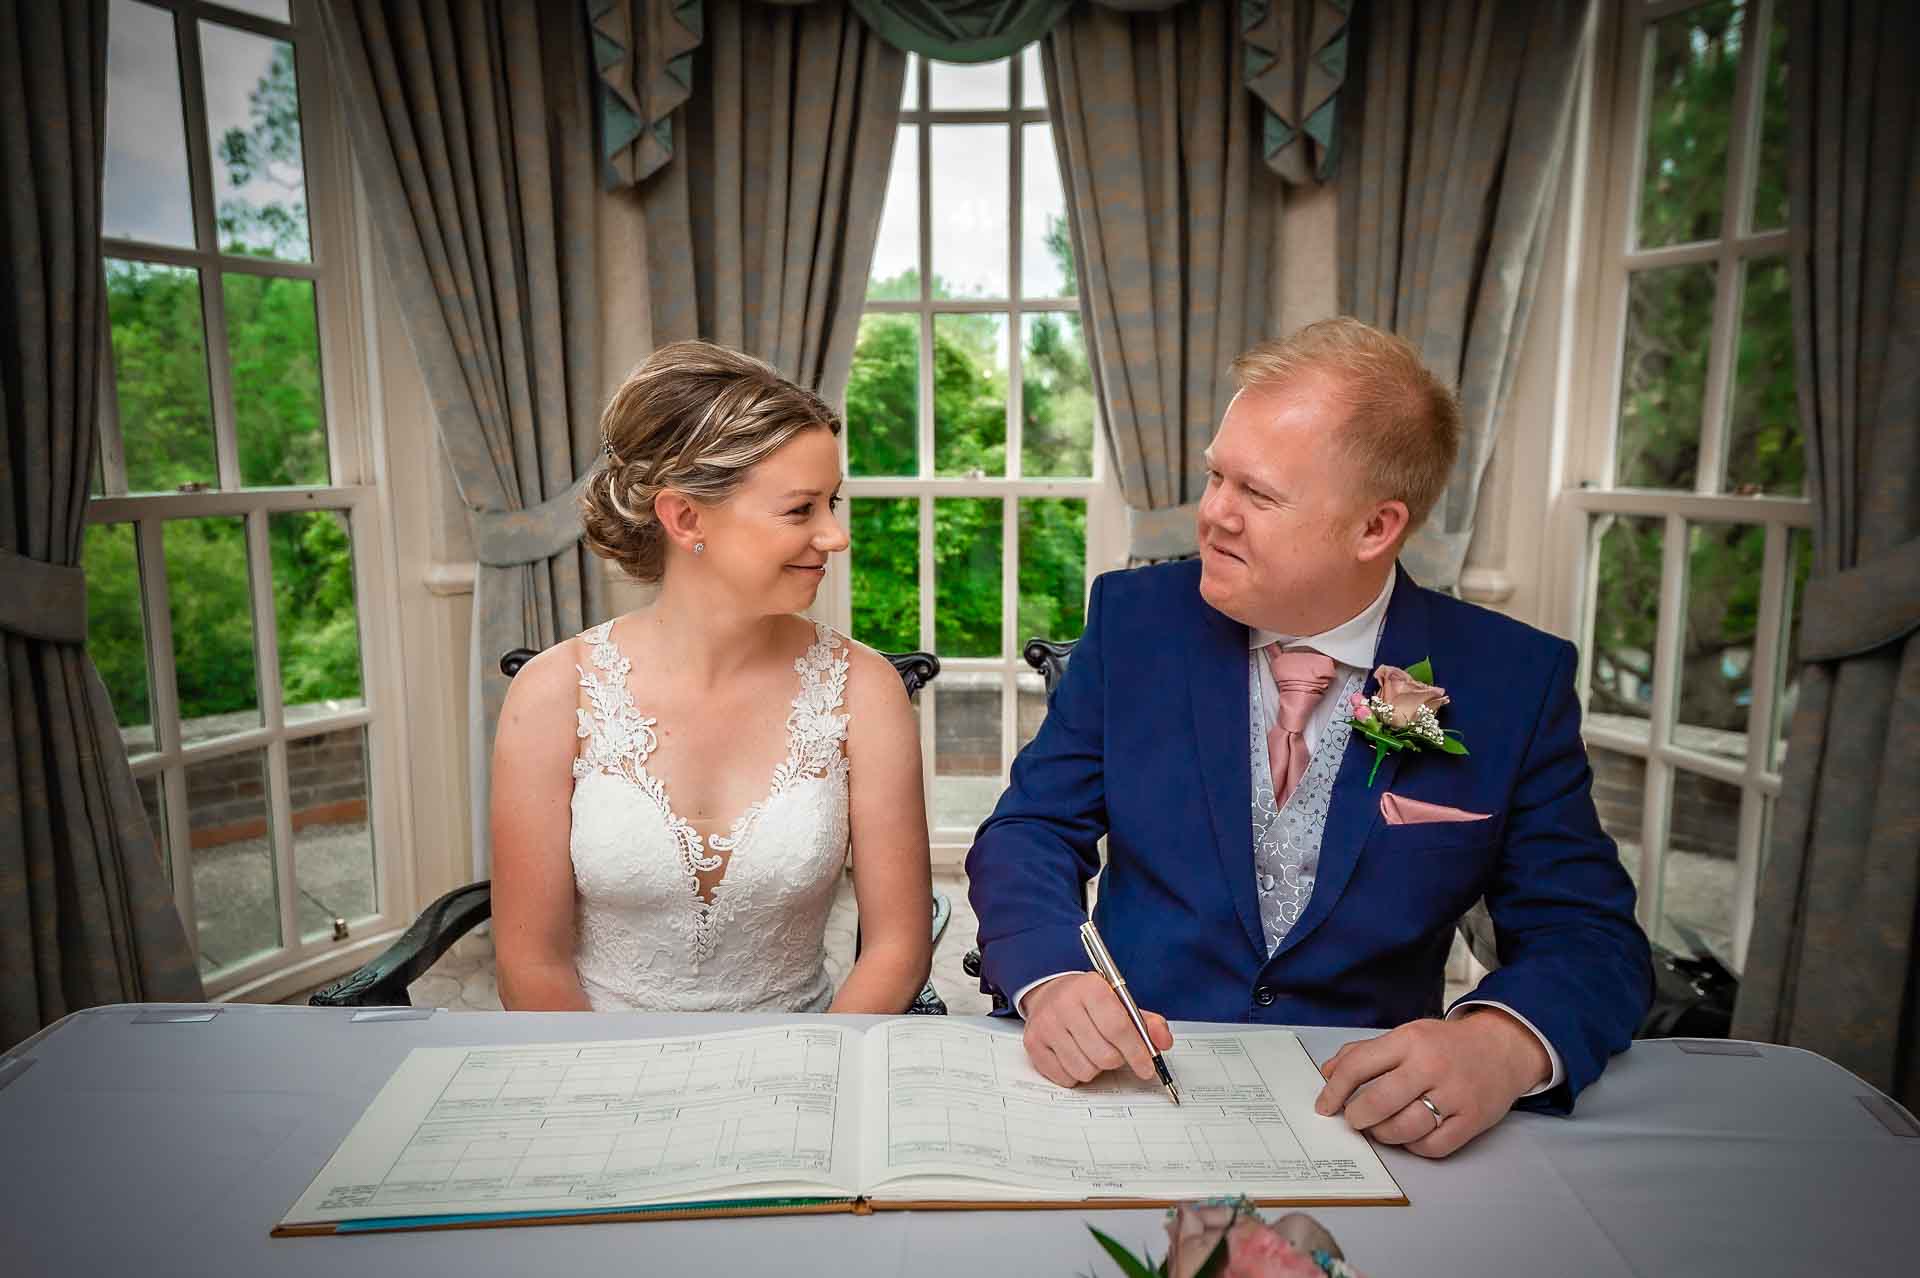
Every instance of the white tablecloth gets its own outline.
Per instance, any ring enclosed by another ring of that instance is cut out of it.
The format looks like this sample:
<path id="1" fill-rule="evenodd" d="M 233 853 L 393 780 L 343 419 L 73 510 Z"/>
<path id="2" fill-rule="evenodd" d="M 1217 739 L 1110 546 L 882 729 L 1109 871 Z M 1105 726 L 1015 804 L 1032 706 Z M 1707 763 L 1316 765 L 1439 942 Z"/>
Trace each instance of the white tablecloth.
<path id="1" fill-rule="evenodd" d="M 274 1240 L 268 1235 L 411 1047 L 643 1037 L 744 1027 L 770 1017 L 439 1012 L 425 1019 L 353 1021 L 351 1010 L 231 1005 L 204 1022 L 141 1022 L 153 1007 L 117 1006 L 75 1014 L 0 1059 L 0 1272 L 9 1275 L 456 1275 L 752 1273 L 948 1275 L 1113 1274 L 1085 1228 L 1090 1220 L 1126 1243 L 1164 1250 L 1160 1212 L 916 1213 L 588 1225 Z M 1373 1278 L 1510 1275 L 1913 1273 L 1920 1259 L 1920 1126 L 1867 1085 L 1819 1055 L 1761 1044 L 1749 1056 L 1687 1051 L 1678 1039 L 1635 1043 L 1582 1098 L 1572 1119 L 1518 1113 L 1447 1161 L 1431 1162 L 1385 1147 L 1381 1154 L 1413 1205 L 1315 1209 L 1355 1263 Z M 1313 1057 L 1323 1061 L 1353 1030 L 1299 1029 Z"/>

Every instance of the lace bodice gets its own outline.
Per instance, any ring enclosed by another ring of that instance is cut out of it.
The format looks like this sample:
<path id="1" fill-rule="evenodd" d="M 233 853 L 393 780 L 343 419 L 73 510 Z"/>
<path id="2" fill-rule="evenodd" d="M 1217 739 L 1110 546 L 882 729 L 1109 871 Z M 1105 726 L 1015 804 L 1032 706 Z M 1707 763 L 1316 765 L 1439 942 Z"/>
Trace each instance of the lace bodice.
<path id="1" fill-rule="evenodd" d="M 611 621 L 585 632 L 593 669 L 577 668 L 589 704 L 578 709 L 577 736 L 585 743 L 573 764 L 571 856 L 576 890 L 576 970 L 594 1009 L 822 1011 L 832 999 L 822 938 L 849 840 L 846 714 L 839 713 L 849 672 L 844 643 L 829 627 L 816 625 L 816 640 L 794 664 L 800 682 L 786 722 L 789 746 L 766 795 L 743 812 L 726 833 L 703 836 L 675 810 L 663 784 L 646 766 L 658 745 L 655 719 L 641 714 L 627 685 L 631 664 L 610 641 Z M 703 900 L 699 875 L 721 869 L 725 871 Z"/>

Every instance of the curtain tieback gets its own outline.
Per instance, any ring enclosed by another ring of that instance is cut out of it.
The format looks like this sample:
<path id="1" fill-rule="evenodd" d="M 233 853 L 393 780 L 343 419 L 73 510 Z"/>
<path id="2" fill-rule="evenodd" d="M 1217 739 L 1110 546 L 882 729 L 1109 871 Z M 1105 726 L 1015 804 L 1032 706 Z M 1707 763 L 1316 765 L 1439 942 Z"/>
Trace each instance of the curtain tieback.
<path id="1" fill-rule="evenodd" d="M 87 597 L 84 570 L 77 566 L 49 564 L 0 547 L 0 580 L 7 581 L 7 589 L 0 592 L 0 630 L 29 638 L 58 643 L 85 644 L 87 629 Z"/>
<path id="2" fill-rule="evenodd" d="M 1197 552 L 1196 522 L 1199 502 L 1195 501 L 1181 505 L 1154 510 L 1143 510 L 1128 506 L 1128 561 L 1135 564 L 1188 557 Z"/>
<path id="3" fill-rule="evenodd" d="M 1801 645 L 1803 661 L 1835 661 L 1868 653 L 1920 630 L 1920 596 L 1913 584 L 1920 581 L 1920 538 L 1914 538 L 1841 572 L 1809 580 L 1801 612 Z"/>
<path id="4" fill-rule="evenodd" d="M 597 465 L 573 483 L 565 492 L 529 509 L 505 511 L 471 510 L 471 525 L 477 561 L 485 566 L 512 567 L 543 561 L 577 544 L 583 533 L 578 501 Z"/>

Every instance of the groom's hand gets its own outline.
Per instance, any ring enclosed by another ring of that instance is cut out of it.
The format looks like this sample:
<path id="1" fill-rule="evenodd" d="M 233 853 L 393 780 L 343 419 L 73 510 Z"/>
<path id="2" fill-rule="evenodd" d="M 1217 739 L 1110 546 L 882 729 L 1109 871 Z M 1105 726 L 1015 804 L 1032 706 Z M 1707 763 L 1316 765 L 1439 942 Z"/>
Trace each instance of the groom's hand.
<path id="1" fill-rule="evenodd" d="M 1067 1088 L 1093 1079 L 1108 1070 L 1128 1066 L 1142 1080 L 1153 1081 L 1156 1077 L 1150 1055 L 1119 997 L 1098 973 L 1084 972 L 1055 977 L 1029 991 L 1021 1004 L 1026 1023 L 1024 1043 L 1033 1067 L 1050 1081 Z M 1174 1039 L 1164 1017 L 1143 1009 L 1142 1015 L 1157 1050 L 1171 1049 Z"/>
<path id="2" fill-rule="evenodd" d="M 1538 1038 L 1520 1021 L 1498 1008 L 1476 1007 L 1452 1021 L 1425 1019 L 1404 1024 L 1377 1037 L 1345 1043 L 1320 1069 L 1327 1082 L 1315 1104 L 1324 1116 L 1343 1112 L 1353 1129 L 1428 1158 L 1445 1157 L 1500 1121 L 1517 1098 L 1550 1079 L 1552 1064 Z M 1443 1117 L 1438 1121 L 1420 1098 L 1426 1097 Z"/>

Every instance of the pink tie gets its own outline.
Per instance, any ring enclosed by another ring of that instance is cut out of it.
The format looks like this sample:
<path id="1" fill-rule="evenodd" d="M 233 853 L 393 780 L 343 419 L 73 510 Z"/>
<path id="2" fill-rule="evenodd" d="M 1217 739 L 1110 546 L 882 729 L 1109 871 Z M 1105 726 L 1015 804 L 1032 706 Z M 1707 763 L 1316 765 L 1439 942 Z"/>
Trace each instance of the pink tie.
<path id="1" fill-rule="evenodd" d="M 1310 756 L 1303 733 L 1320 699 L 1336 671 L 1333 659 L 1312 650 L 1282 651 L 1277 644 L 1267 647 L 1267 659 L 1278 690 L 1277 719 L 1267 738 L 1276 807 L 1284 805 L 1306 771 Z"/>

